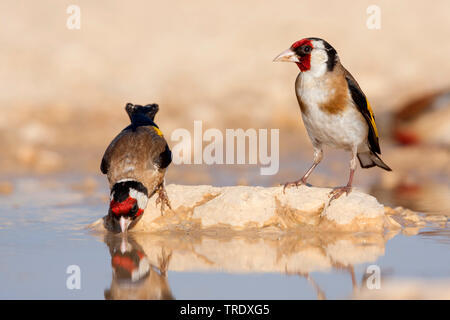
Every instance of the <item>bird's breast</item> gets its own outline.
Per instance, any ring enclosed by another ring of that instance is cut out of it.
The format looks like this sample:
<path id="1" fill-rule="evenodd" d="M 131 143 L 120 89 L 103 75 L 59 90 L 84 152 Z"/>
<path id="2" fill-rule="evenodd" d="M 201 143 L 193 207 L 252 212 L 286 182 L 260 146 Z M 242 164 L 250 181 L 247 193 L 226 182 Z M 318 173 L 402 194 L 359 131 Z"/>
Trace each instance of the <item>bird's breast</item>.
<path id="1" fill-rule="evenodd" d="M 303 113 L 308 113 L 311 108 L 320 108 L 323 112 L 333 114 L 342 113 L 351 103 L 351 97 L 345 78 L 341 72 L 329 72 L 320 77 L 316 77 L 305 72 L 304 73 L 300 73 L 296 80 L 295 88 L 298 102 Z"/>
<path id="2" fill-rule="evenodd" d="M 340 78 L 332 75 L 327 77 L 318 78 L 310 77 L 306 74 L 301 74 L 297 77 L 296 86 L 296 93 L 302 113 L 303 121 L 311 139 L 338 148 L 351 149 L 353 146 L 361 144 L 367 138 L 368 128 L 361 114 L 353 104 L 347 88 L 341 83 Z"/>

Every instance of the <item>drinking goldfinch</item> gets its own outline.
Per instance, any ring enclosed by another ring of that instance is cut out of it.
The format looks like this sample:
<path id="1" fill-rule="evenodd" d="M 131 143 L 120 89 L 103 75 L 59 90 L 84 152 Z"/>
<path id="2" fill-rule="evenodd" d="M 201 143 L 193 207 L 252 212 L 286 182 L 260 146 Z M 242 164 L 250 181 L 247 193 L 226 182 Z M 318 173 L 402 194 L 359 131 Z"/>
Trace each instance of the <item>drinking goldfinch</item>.
<path id="1" fill-rule="evenodd" d="M 273 61 L 283 61 L 296 63 L 300 70 L 295 83 L 296 94 L 301 111 L 303 121 L 314 148 L 314 163 L 299 181 L 285 183 L 283 191 L 286 187 L 305 184 L 309 176 L 322 159 L 323 155 L 322 147 L 324 144 L 332 147 L 346 150 L 352 153 L 350 164 L 350 174 L 347 186 L 336 188 L 330 193 L 331 201 L 338 198 L 344 193 L 349 194 L 352 188 L 352 182 L 358 159 L 362 168 L 369 168 L 375 166 L 392 171 L 377 154 L 381 154 L 378 133 L 373 112 L 367 99 L 355 79 L 342 65 L 335 49 L 325 40 L 311 37 L 297 41 L 289 48 L 277 56 Z"/>
<path id="2" fill-rule="evenodd" d="M 115 137 L 106 150 L 102 159 L 100 168 L 102 173 L 107 175 L 110 186 L 110 205 L 108 215 L 113 225 L 120 225 L 120 229 L 123 233 L 136 224 L 147 205 L 148 199 L 158 192 L 157 204 L 161 202 L 161 214 L 166 204 L 170 209 L 170 204 L 164 188 L 164 180 L 165 172 L 172 159 L 172 154 L 159 128 L 154 122 L 154 118 L 159 109 L 158 104 L 150 104 L 145 106 L 135 105 L 128 103 L 125 108 L 130 119 L 131 124 Z"/>

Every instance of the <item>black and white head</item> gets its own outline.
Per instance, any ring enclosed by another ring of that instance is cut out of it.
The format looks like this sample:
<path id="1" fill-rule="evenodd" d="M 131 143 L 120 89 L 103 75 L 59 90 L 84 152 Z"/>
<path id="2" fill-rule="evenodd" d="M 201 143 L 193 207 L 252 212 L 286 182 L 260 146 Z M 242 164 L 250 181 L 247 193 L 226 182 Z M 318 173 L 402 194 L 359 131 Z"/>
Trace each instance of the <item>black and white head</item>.
<path id="1" fill-rule="evenodd" d="M 142 215 L 147 205 L 149 198 L 147 188 L 140 182 L 133 180 L 126 179 L 115 183 L 111 191 L 111 197 L 110 201 L 109 214 L 120 226 L 122 232 L 126 232 L 131 224 L 139 217 Z"/>
<path id="2" fill-rule="evenodd" d="M 332 71 L 338 62 L 339 64 L 339 59 L 336 50 L 326 41 L 322 39 L 313 37 L 309 37 L 298 41 L 292 44 L 290 48 L 284 51 L 277 56 L 273 61 L 278 61 L 293 62 L 297 64 L 301 72 L 308 72 L 318 76 L 324 74 L 328 71 Z"/>

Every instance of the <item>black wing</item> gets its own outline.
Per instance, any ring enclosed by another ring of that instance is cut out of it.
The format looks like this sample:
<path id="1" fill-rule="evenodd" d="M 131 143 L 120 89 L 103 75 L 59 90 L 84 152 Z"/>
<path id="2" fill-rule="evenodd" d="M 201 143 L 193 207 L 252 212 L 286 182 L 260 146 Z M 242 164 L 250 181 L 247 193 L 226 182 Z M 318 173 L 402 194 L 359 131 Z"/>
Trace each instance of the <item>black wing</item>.
<path id="1" fill-rule="evenodd" d="M 358 109 L 364 117 L 368 125 L 369 129 L 368 140 L 371 151 L 381 154 L 379 143 L 378 133 L 373 112 L 367 99 L 356 81 L 353 77 L 348 71 L 344 69 L 347 82 L 353 100 Z"/>
<path id="2" fill-rule="evenodd" d="M 101 166 L 100 164 L 100 169 L 103 174 L 107 174 L 107 173 L 109 169 L 109 164 L 104 157 L 103 159 L 102 157 Z"/>
<path id="3" fill-rule="evenodd" d="M 160 168 L 163 169 L 168 167 L 172 161 L 172 153 L 167 144 L 167 142 L 164 151 L 160 153 L 158 157 L 154 160 L 155 164 Z"/>

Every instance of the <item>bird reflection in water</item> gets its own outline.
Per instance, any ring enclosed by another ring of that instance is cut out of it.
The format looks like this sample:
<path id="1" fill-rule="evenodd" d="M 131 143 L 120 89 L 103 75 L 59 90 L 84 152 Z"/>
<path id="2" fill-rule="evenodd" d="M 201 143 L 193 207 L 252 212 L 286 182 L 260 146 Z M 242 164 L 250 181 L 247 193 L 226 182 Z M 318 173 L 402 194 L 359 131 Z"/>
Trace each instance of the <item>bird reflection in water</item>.
<path id="1" fill-rule="evenodd" d="M 110 234 L 105 239 L 106 244 L 108 245 L 111 256 L 112 275 L 113 275 L 110 288 L 105 290 L 104 295 L 106 300 L 169 300 L 174 299 L 168 283 L 167 273 L 172 253 L 166 252 L 164 248 L 161 248 L 161 252 L 158 258 L 158 266 L 152 265 L 147 256 L 142 248 L 131 236 Z"/>
<path id="2" fill-rule="evenodd" d="M 179 272 L 222 273 L 232 274 L 263 273 L 276 273 L 305 278 L 310 286 L 308 290 L 313 290 L 318 299 L 325 299 L 329 296 L 314 278 L 316 273 L 346 273 L 346 283 L 351 284 L 352 291 L 346 294 L 351 296 L 366 287 L 366 280 L 358 283 L 353 266 L 375 263 L 385 252 L 385 243 L 395 235 L 391 233 L 324 233 L 312 232 L 305 229 L 292 234 L 278 235 L 275 239 L 271 233 L 256 239 L 250 234 L 237 237 L 222 238 L 220 234 L 208 235 L 154 234 L 143 234 L 135 233 L 122 238 L 122 234 L 110 234 L 105 240 L 110 250 L 113 273 L 113 277 L 110 289 L 105 291 L 105 299 L 174 299 L 168 284 L 167 273 L 169 269 Z M 214 282 L 208 282 L 207 286 L 218 288 Z"/>

